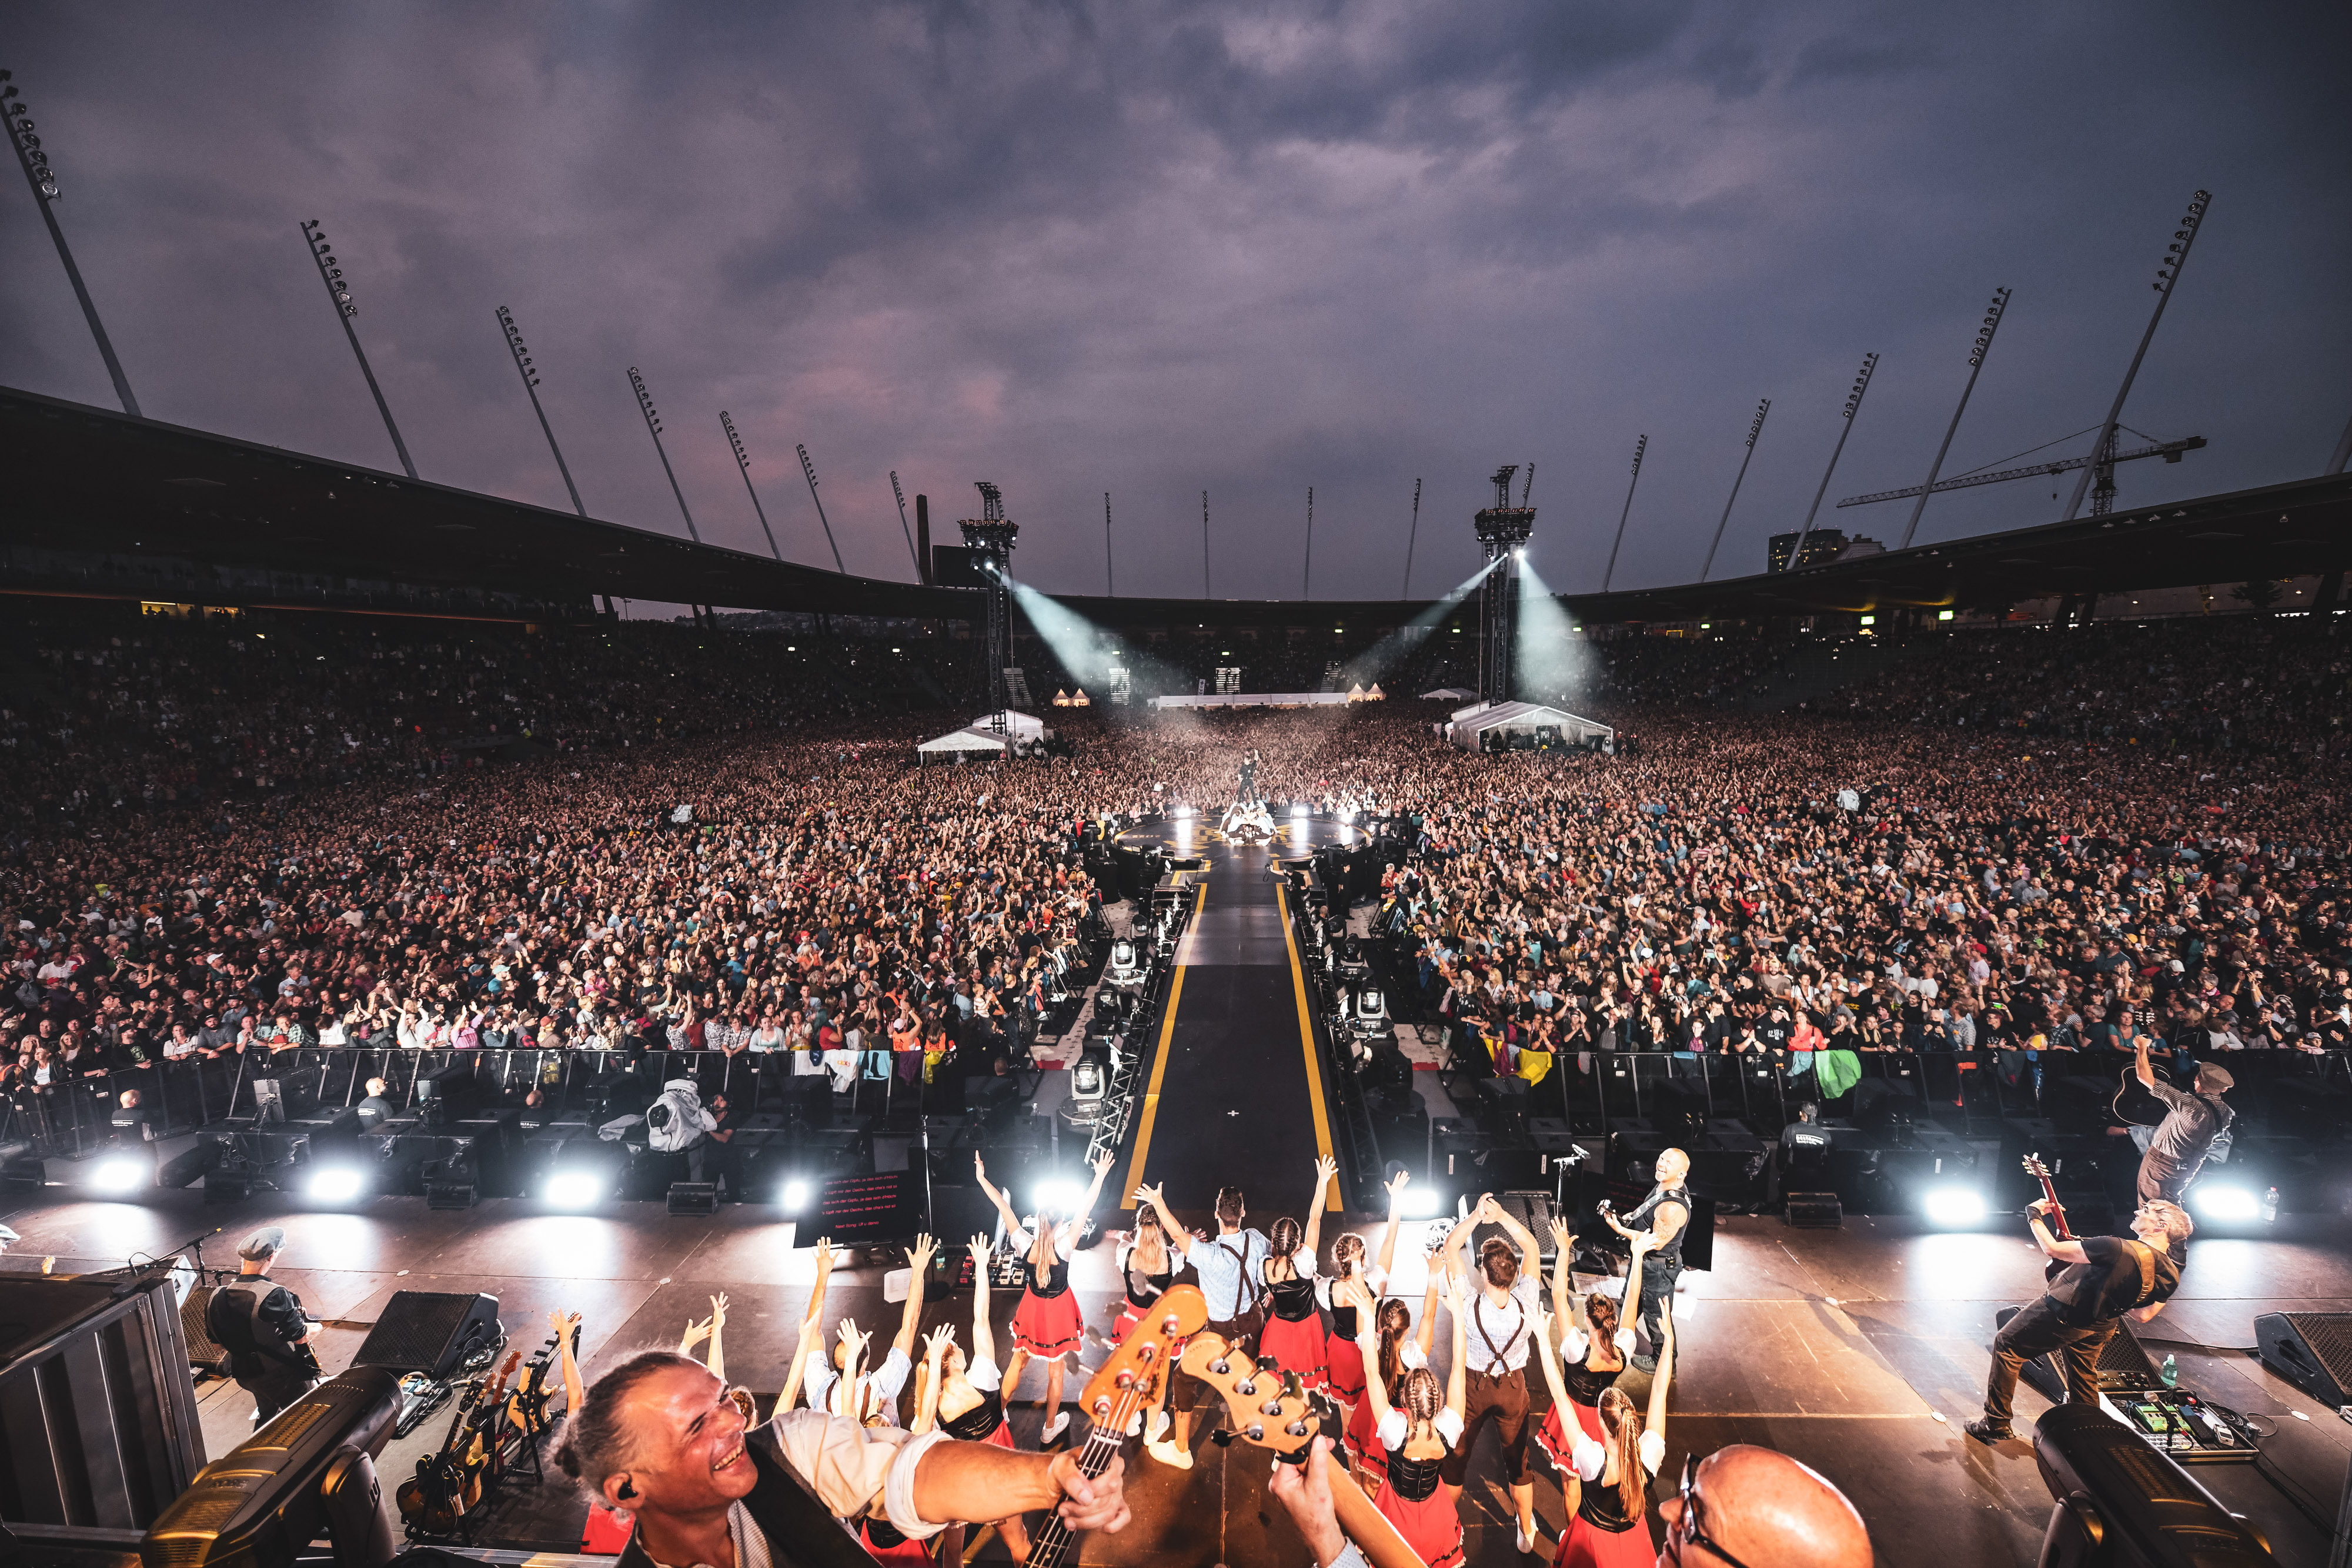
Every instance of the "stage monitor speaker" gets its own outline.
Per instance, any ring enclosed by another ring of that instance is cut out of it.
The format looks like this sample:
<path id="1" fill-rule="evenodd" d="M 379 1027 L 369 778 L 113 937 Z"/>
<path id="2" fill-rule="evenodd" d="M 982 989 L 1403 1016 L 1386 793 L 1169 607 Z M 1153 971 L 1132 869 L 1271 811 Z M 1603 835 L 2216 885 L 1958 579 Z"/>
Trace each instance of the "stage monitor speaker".
<path id="1" fill-rule="evenodd" d="M 2173 1458 L 2096 1406 L 2069 1403 L 2053 1407 L 2035 1423 L 2033 1440 L 2038 1467 L 2054 1503 L 2038 1559 L 2039 1568 L 2092 1568 L 2095 1565 L 2196 1565 L 2200 1568 L 2255 1568 L 2279 1561 L 2254 1526 L 2231 1512 Z"/>
<path id="2" fill-rule="evenodd" d="M 1843 1224 L 1843 1204 L 1836 1192 L 1792 1192 L 1786 1194 L 1784 1207 L 1784 1222 L 1793 1228 L 1840 1229 Z"/>
<path id="3" fill-rule="evenodd" d="M 2266 1367 L 2322 1404 L 2341 1411 L 2352 1406 L 2352 1312 L 2285 1312 L 2257 1315 L 2253 1322 L 2259 1358 Z"/>
<path id="4" fill-rule="evenodd" d="M 401 1373 L 420 1372 L 437 1379 L 446 1379 L 470 1357 L 502 1342 L 505 1334 L 498 1317 L 499 1299 L 484 1294 L 401 1291 L 393 1295 L 352 1362 L 354 1366 L 380 1366 Z"/>
<path id="5" fill-rule="evenodd" d="M 667 1198 L 667 1212 L 672 1217 L 707 1217 L 716 1213 L 719 1204 L 717 1183 L 682 1181 L 671 1183 Z"/>

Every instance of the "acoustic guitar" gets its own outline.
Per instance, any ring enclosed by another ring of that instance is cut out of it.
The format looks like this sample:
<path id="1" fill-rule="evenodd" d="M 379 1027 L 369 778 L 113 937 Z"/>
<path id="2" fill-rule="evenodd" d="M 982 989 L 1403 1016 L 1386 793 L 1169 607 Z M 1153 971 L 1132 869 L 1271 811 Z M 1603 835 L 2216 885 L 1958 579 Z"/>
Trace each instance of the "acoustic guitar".
<path id="1" fill-rule="evenodd" d="M 1213 1333 L 1196 1334 L 1184 1348 L 1181 1362 L 1183 1370 L 1215 1389 L 1225 1402 L 1232 1430 L 1213 1435 L 1213 1441 L 1228 1442 L 1236 1437 L 1272 1450 L 1286 1462 L 1303 1465 L 1310 1456 L 1314 1437 L 1330 1436 L 1334 1450 L 1324 1469 L 1339 1524 L 1374 1568 L 1423 1568 L 1423 1560 L 1360 1487 L 1341 1459 L 1339 1447 L 1345 1424 L 1336 1406 L 1320 1395 L 1303 1395 L 1297 1373 L 1284 1371 L 1272 1357 L 1253 1361 Z"/>
<path id="2" fill-rule="evenodd" d="M 1141 1412 L 1164 1401 L 1168 1374 L 1185 1341 L 1199 1332 L 1209 1319 L 1204 1297 L 1197 1286 L 1177 1285 L 1165 1290 L 1085 1387 L 1080 1402 L 1092 1425 L 1076 1461 L 1081 1473 L 1090 1479 L 1105 1473 Z M 1026 1563 L 1033 1568 L 1064 1568 L 1070 1559 L 1074 1536 L 1056 1512 L 1034 1535 Z"/>
<path id="3" fill-rule="evenodd" d="M 2111 1103 L 2111 1115 L 2120 1124 L 2153 1127 L 2160 1125 L 2171 1109 L 2138 1081 L 2136 1064 L 2121 1071 L 2118 1091 Z M 2150 1071 L 2168 1084 L 2172 1076 L 2153 1066 Z"/>

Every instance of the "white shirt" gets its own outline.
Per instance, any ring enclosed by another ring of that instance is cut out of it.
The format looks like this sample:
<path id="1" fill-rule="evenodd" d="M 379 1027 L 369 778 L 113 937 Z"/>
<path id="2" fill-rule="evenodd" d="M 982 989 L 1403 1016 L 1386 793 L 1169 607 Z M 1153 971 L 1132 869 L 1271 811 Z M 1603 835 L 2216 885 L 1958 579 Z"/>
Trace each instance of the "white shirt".
<path id="1" fill-rule="evenodd" d="M 1472 1289 L 1465 1322 L 1465 1344 L 1469 1370 L 1495 1378 L 1525 1369 L 1530 1346 L 1533 1312 L 1538 1295 L 1534 1279 L 1523 1274 L 1511 1285 L 1507 1302 L 1498 1304 L 1490 1300 L 1483 1284 Z"/>
<path id="2" fill-rule="evenodd" d="M 1608 1456 L 1607 1447 L 1594 1441 L 1579 1426 L 1570 1423 L 1573 1429 L 1571 1447 L 1571 1463 L 1582 1481 L 1589 1484 L 1599 1481 L 1605 1470 Z M 1644 1429 L 1637 1442 L 1638 1458 L 1650 1475 L 1654 1475 L 1662 1465 L 1665 1451 L 1663 1435 L 1655 1430 Z"/>
<path id="3" fill-rule="evenodd" d="M 1563 1335 L 1560 1346 L 1560 1352 L 1563 1362 L 1570 1364 L 1580 1364 L 1587 1358 L 1591 1345 L 1591 1335 L 1583 1329 L 1570 1329 Z M 1612 1342 L 1621 1355 L 1630 1356 L 1635 1349 L 1636 1340 L 1631 1328 L 1620 1328 Z"/>
<path id="4" fill-rule="evenodd" d="M 1409 1434 L 1409 1418 L 1403 1411 L 1391 1408 L 1377 1428 L 1376 1434 L 1382 1448 L 1391 1450 L 1401 1450 Z M 1464 1426 L 1461 1415 L 1449 1406 L 1438 1413 L 1431 1424 L 1449 1449 L 1459 1444 Z"/>
<path id="5" fill-rule="evenodd" d="M 808 1409 L 781 1413 L 772 1424 L 787 1463 L 836 1518 L 850 1521 L 871 1513 L 878 1501 L 893 1526 L 910 1539 L 926 1540 L 939 1533 L 945 1525 L 925 1521 L 915 1511 L 912 1489 L 922 1455 L 947 1436 L 937 1432 L 913 1437 L 893 1428 L 861 1428 L 852 1422 Z M 729 1510 L 729 1526 L 738 1568 L 772 1568 L 775 1559 L 746 1505 L 739 1500 Z"/>
<path id="6" fill-rule="evenodd" d="M 809 1407 L 836 1416 L 854 1416 L 866 1410 L 873 1410 L 881 1421 L 894 1427 L 898 1425 L 897 1400 L 911 1372 L 910 1358 L 894 1345 L 878 1366 L 859 1377 L 855 1390 L 845 1394 L 830 1356 L 814 1357 L 806 1378 Z"/>

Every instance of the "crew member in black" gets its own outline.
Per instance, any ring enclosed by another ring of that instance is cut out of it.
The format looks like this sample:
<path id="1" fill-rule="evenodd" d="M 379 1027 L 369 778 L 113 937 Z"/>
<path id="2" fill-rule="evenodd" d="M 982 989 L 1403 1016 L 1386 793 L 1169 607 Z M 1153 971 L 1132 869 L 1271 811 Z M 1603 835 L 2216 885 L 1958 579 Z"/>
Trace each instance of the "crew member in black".
<path id="1" fill-rule="evenodd" d="M 2097 1398 L 2095 1370 L 2099 1355 L 2126 1313 L 2142 1323 L 2155 1317 L 2178 1287 L 2181 1272 L 2175 1258 L 2194 1228 L 2188 1214 L 2176 1205 L 2161 1199 L 2143 1204 L 2134 1216 L 2131 1239 L 2102 1236 L 2057 1240 L 2043 1221 L 2048 1200 L 2037 1200 L 2028 1209 L 2033 1239 L 2047 1256 L 2067 1265 L 2041 1299 L 2018 1312 L 1996 1334 L 1983 1416 L 1964 1427 L 1970 1437 L 1990 1444 L 2015 1436 L 2011 1424 L 2015 1385 L 2024 1362 L 2043 1354 L 2059 1353 L 2071 1401 L 2092 1405 Z"/>
<path id="2" fill-rule="evenodd" d="M 240 1275 L 236 1282 L 215 1291 L 206 1309 L 206 1329 L 214 1340 L 230 1353 L 230 1372 L 240 1387 L 256 1396 L 256 1428 L 303 1396 L 320 1378 L 320 1369 L 310 1345 L 317 1327 L 304 1316 L 299 1296 L 268 1277 L 286 1241 L 284 1229 L 272 1226 L 253 1232 L 239 1248 Z"/>
<path id="3" fill-rule="evenodd" d="M 2149 1064 L 2150 1038 L 2143 1034 L 2135 1040 L 2135 1073 L 2145 1089 L 2168 1106 L 2168 1114 L 2152 1134 L 2137 1174 L 2137 1196 L 2142 1205 L 2158 1199 L 2178 1204 L 2200 1171 L 2217 1140 L 2228 1131 L 2234 1113 L 2220 1097 L 2235 1085 L 2232 1074 L 2213 1062 L 2200 1063 L 2189 1092 L 2158 1081 Z"/>
<path id="4" fill-rule="evenodd" d="M 1654 1166 L 1656 1184 L 1643 1202 L 1621 1220 L 1604 1208 L 1601 1217 L 1620 1236 L 1629 1240 L 1645 1228 L 1653 1242 L 1644 1266 L 1638 1302 L 1638 1322 L 1650 1344 L 1650 1353 L 1632 1357 L 1631 1365 L 1645 1374 L 1656 1370 L 1655 1348 L 1664 1342 L 1662 1312 L 1670 1311 L 1674 1290 L 1682 1269 L 1682 1247 L 1691 1212 L 1685 1185 L 1690 1166 L 1688 1155 L 1672 1147 L 1660 1154 Z"/>

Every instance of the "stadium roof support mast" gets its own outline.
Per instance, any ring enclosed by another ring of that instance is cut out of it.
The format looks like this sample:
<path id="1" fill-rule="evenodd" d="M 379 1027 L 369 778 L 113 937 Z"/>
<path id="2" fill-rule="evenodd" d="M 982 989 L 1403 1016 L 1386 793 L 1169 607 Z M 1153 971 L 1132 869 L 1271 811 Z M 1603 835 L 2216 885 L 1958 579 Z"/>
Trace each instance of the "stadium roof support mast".
<path id="1" fill-rule="evenodd" d="M 2159 297 L 2125 377 L 2090 452 L 2090 463 L 2082 470 L 2063 520 L 2074 520 L 2080 510 L 2087 489 L 2096 481 L 2092 510 L 2094 516 L 2105 516 L 2110 511 L 2116 489 L 2114 479 L 2114 448 L 2120 414 L 2211 199 L 2209 191 L 2195 191 L 2160 266 L 2153 287 Z"/>
<path id="2" fill-rule="evenodd" d="M 902 532 L 910 550 L 910 559 L 914 564 L 919 582 L 924 580 L 923 566 L 911 528 L 908 525 L 905 496 L 897 473 L 889 470 L 889 479 L 902 525 Z"/>
<path id="3" fill-rule="evenodd" d="M 1706 581 L 1717 551 L 1730 515 L 1769 409 L 1770 399 L 1760 399 L 1745 440 L 1743 458 L 1706 556 L 1699 581 Z"/>
<path id="4" fill-rule="evenodd" d="M 352 292 L 318 221 L 310 219 L 299 225 L 340 319 L 407 477 L 415 481 L 419 476 L 351 321 L 357 313 Z"/>
<path id="5" fill-rule="evenodd" d="M 634 392 L 687 526 L 691 539 L 699 544 L 699 537 L 667 455 L 662 437 L 663 427 L 651 400 L 646 384 L 636 367 L 629 367 L 627 373 Z"/>
<path id="6" fill-rule="evenodd" d="M 829 546 L 836 563 L 836 570 L 845 575 L 845 570 L 818 493 L 818 482 L 814 471 L 813 463 L 804 444 L 796 444 L 796 449 L 800 462 Z"/>
<path id="7" fill-rule="evenodd" d="M 1603 592 L 1608 591 L 1613 580 L 1613 573 L 1646 449 L 1646 434 L 1639 435 L 1632 462 L 1631 479 L 1604 576 Z"/>
<path id="8" fill-rule="evenodd" d="M 983 657 L 990 727 L 1000 734 L 1006 730 L 1006 667 L 1010 662 L 1010 616 L 1009 560 L 1019 533 L 1017 525 L 1004 517 L 1000 487 L 989 481 L 974 482 L 982 500 L 982 517 L 960 520 L 958 526 L 983 579 L 986 594 Z"/>
<path id="9" fill-rule="evenodd" d="M 61 195 L 60 185 L 17 88 L 10 85 L 0 88 L 0 114 L 74 292 L 125 413 L 136 418 L 142 415 L 51 207 Z M 12 72 L 0 68 L 0 83 L 10 82 Z"/>
<path id="10" fill-rule="evenodd" d="M 1927 498 L 1936 489 L 1940 469 L 1953 440 L 1999 325 L 2003 317 L 2011 291 L 2004 286 L 1995 290 L 1970 350 L 1969 374 L 1954 413 L 1937 453 L 1897 549 L 1907 549 L 1912 544 Z"/>
<path id="11" fill-rule="evenodd" d="M 749 474 L 750 462 L 747 450 L 728 411 L 722 410 L 719 415 L 723 429 L 738 463 L 757 516 L 771 547 L 772 554 L 780 563 L 783 560 Z"/>
<path id="12" fill-rule="evenodd" d="M 1499 703 L 1511 700 L 1516 612 L 1518 599 L 1518 566 L 1532 531 L 1534 508 L 1511 505 L 1510 482 L 1518 465 L 1507 464 L 1491 476 L 1496 491 L 1494 506 L 1476 512 L 1474 521 L 1488 566 L 1481 590 L 1480 668 L 1479 695 L 1485 702 Z"/>
<path id="13" fill-rule="evenodd" d="M 564 482 L 577 515 L 585 519 L 587 513 L 537 394 L 540 380 L 510 310 L 503 305 L 497 308 L 495 313 L 528 395 Z"/>
<path id="14" fill-rule="evenodd" d="M 1876 352 L 1866 353 L 1842 412 L 1842 428 L 1812 504 L 1788 559 L 1788 566 L 1791 570 L 1802 564 L 1804 546 L 1847 439 L 1879 358 Z"/>

